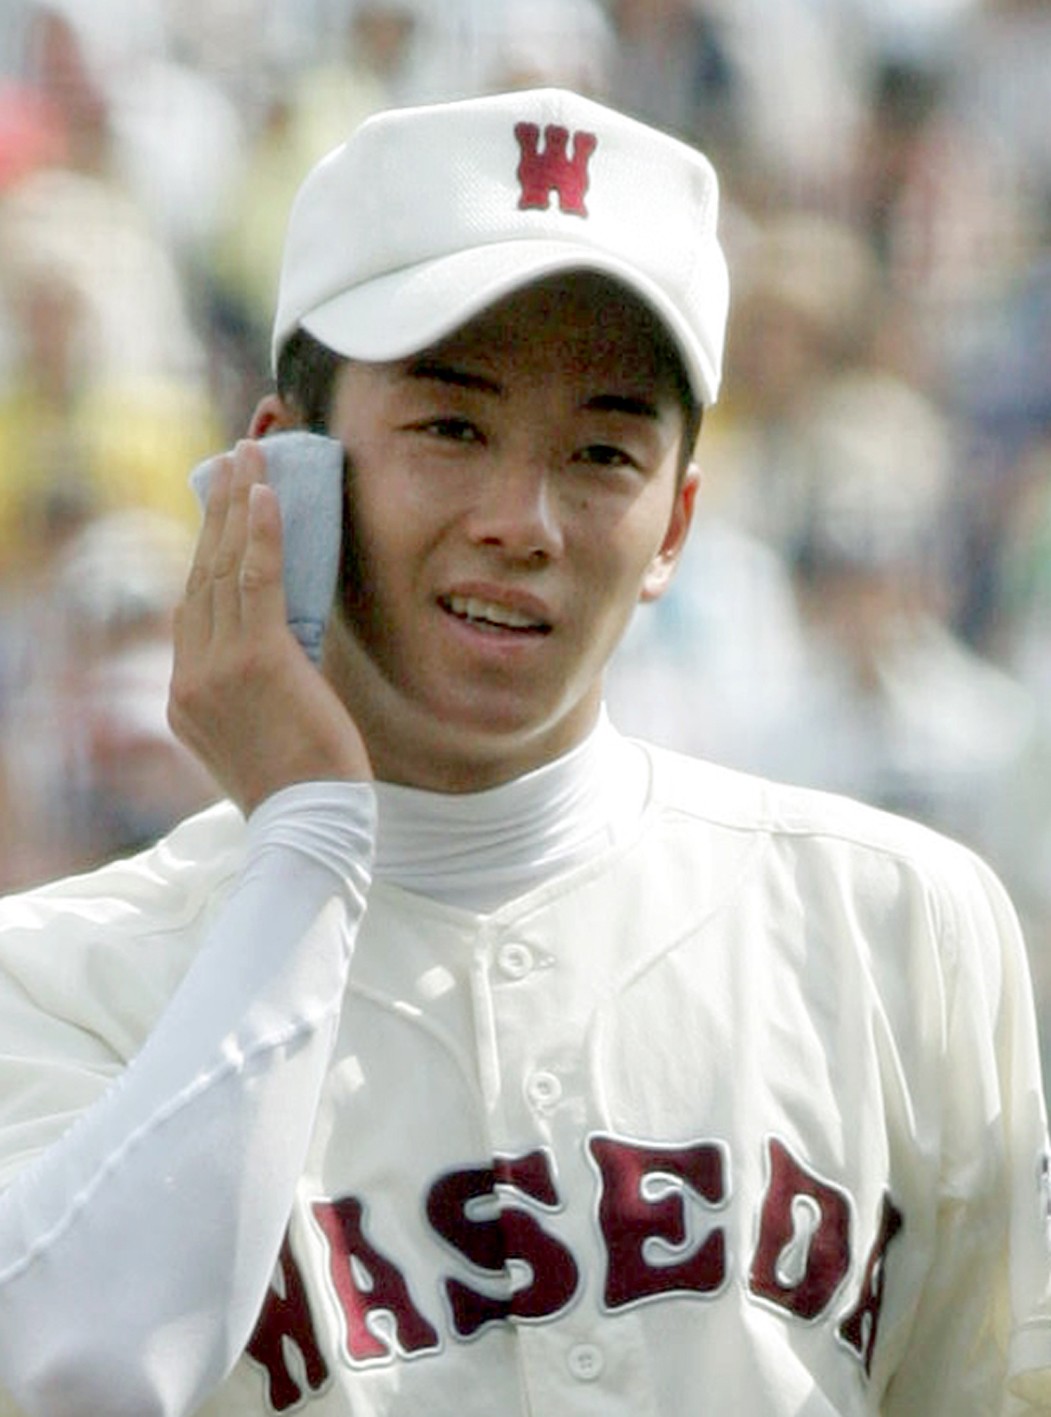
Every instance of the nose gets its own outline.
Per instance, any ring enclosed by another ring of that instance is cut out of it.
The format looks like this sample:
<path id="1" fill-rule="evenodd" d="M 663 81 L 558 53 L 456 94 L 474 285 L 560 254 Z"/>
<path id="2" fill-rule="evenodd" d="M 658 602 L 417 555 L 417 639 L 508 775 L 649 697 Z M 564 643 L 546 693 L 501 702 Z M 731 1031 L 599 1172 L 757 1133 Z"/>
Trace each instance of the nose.
<path id="1" fill-rule="evenodd" d="M 533 563 L 550 560 L 560 554 L 563 544 L 563 532 L 549 467 L 538 461 L 515 460 L 512 464 L 504 463 L 489 470 L 478 492 L 470 517 L 470 535 L 479 544 L 497 548 L 513 559 Z"/>

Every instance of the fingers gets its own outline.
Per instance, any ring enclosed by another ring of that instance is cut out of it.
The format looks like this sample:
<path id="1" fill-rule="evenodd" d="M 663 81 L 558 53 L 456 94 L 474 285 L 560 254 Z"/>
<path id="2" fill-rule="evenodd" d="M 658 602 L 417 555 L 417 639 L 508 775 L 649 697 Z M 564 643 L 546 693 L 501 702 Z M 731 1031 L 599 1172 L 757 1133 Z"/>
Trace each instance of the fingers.
<path id="1" fill-rule="evenodd" d="M 247 628 L 257 635 L 269 624 L 284 625 L 285 616 L 282 571 L 281 514 L 276 496 L 265 484 L 265 460 L 259 447 L 245 440 L 232 453 L 218 459 L 178 621 L 179 638 L 185 653 L 202 655 L 217 644 L 234 640 Z"/>
<path id="2" fill-rule="evenodd" d="M 245 631 L 255 640 L 274 625 L 285 625 L 286 613 L 283 579 L 282 529 L 280 507 L 275 492 L 263 482 L 254 482 L 249 489 L 247 509 L 247 537 L 239 575 L 239 593 L 241 621 Z"/>
<path id="3" fill-rule="evenodd" d="M 195 548 L 183 599 L 176 614 L 177 646 L 198 654 L 210 639 L 212 628 L 212 568 L 226 518 L 233 468 L 233 458 L 226 456 L 217 460 L 205 509 L 204 518 Z"/>
<path id="4" fill-rule="evenodd" d="M 286 624 L 282 566 L 282 520 L 277 494 L 265 482 L 265 460 L 258 444 L 246 441 L 222 459 L 215 473 L 185 595 L 176 617 L 175 660 L 169 697 L 169 721 L 177 736 L 198 755 L 219 785 L 246 814 L 269 795 L 292 782 L 367 778 L 372 774 L 363 740 L 339 696 L 310 662 Z"/>
<path id="5" fill-rule="evenodd" d="M 211 600 L 212 636 L 220 640 L 235 637 L 242 627 L 241 575 L 249 537 L 249 498 L 252 487 L 264 478 L 265 462 L 259 449 L 251 443 L 241 442 L 235 449 L 223 521 L 211 564 Z"/>

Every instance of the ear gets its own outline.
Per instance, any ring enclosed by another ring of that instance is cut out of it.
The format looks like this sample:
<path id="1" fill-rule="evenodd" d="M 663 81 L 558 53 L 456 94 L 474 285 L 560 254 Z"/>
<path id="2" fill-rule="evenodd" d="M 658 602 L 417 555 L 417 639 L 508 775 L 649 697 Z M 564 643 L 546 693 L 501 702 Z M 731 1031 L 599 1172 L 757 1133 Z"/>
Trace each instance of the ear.
<path id="1" fill-rule="evenodd" d="M 299 426 L 301 422 L 278 393 L 272 392 L 262 398 L 257 405 L 249 423 L 248 436 L 255 439 L 262 438 L 271 433 L 288 430 Z"/>
<path id="2" fill-rule="evenodd" d="M 658 600 L 668 589 L 686 543 L 693 518 L 696 498 L 700 481 L 700 468 L 691 461 L 677 489 L 667 528 L 661 544 L 643 578 L 639 599 L 644 603 Z"/>

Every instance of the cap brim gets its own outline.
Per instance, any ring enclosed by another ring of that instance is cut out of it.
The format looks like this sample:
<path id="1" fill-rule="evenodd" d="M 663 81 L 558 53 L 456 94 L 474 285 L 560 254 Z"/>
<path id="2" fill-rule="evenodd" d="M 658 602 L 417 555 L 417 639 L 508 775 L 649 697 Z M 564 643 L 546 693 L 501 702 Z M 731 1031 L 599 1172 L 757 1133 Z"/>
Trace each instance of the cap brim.
<path id="1" fill-rule="evenodd" d="M 598 272 L 618 281 L 646 302 L 665 326 L 679 350 L 694 393 L 703 405 L 714 403 L 719 388 L 713 362 L 666 293 L 630 264 L 577 243 L 530 240 L 506 241 L 451 254 L 384 275 L 343 292 L 315 308 L 299 321 L 303 328 L 326 346 L 349 358 L 379 363 L 408 357 L 434 345 L 500 299 L 544 277 L 573 270 Z"/>

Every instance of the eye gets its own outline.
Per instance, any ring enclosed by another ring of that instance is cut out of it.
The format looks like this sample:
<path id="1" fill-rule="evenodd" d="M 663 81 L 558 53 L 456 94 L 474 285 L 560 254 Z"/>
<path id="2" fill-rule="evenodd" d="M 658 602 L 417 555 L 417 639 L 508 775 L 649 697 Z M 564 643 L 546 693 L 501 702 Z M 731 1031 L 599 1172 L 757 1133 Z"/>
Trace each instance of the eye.
<path id="1" fill-rule="evenodd" d="M 479 443 L 483 440 L 481 431 L 474 423 L 465 418 L 457 416 L 443 416 L 429 419 L 416 425 L 417 430 L 441 440 L 459 443 Z"/>
<path id="2" fill-rule="evenodd" d="M 581 448 L 575 455 L 574 460 L 591 466 L 614 468 L 636 468 L 638 464 L 636 459 L 622 447 L 616 445 L 603 443 L 594 443 Z"/>

